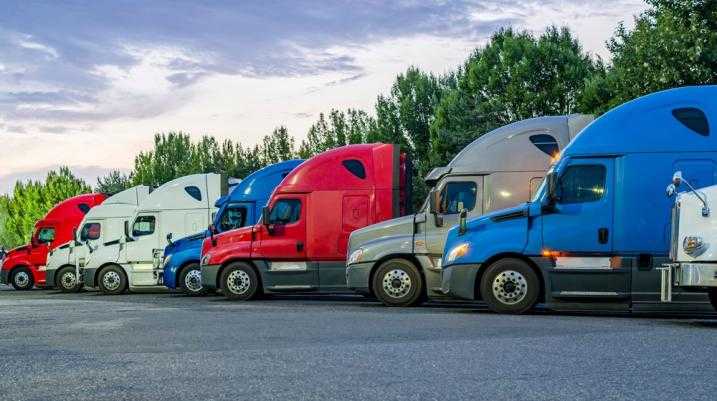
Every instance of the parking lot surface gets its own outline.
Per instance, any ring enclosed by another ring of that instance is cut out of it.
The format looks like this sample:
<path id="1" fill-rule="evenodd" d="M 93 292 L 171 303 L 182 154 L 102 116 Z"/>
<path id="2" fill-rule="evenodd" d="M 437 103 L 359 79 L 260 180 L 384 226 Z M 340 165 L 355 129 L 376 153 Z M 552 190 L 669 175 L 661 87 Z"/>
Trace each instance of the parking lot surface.
<path id="1" fill-rule="evenodd" d="M 717 399 L 717 315 L 685 317 L 577 315 L 557 314 L 541 311 L 525 316 L 499 316 L 475 305 L 435 303 L 412 309 L 385 308 L 373 301 L 351 296 L 276 297 L 244 303 L 230 302 L 219 296 L 195 298 L 169 293 L 132 294 L 110 297 L 93 292 L 66 295 L 51 291 L 18 292 L 4 288 L 0 292 L 0 400 L 465 400 L 713 400 Z"/>

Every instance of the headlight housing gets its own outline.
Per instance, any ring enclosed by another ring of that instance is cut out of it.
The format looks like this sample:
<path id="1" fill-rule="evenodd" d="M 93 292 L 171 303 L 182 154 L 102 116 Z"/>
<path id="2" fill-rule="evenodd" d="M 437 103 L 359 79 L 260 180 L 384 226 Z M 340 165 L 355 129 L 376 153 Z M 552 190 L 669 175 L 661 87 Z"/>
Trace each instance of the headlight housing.
<path id="1" fill-rule="evenodd" d="M 207 265 L 209 261 L 211 255 L 208 253 L 201 258 L 200 265 Z"/>
<path id="2" fill-rule="evenodd" d="M 469 249 L 469 243 L 462 243 L 452 248 L 448 253 L 446 259 L 446 263 L 451 263 L 457 259 L 466 255 Z"/>
<path id="3" fill-rule="evenodd" d="M 692 257 L 697 257 L 704 253 L 707 248 L 707 244 L 703 241 L 702 237 L 696 236 L 686 236 L 683 241 L 683 249 L 686 254 Z"/>
<path id="4" fill-rule="evenodd" d="M 364 249 L 360 248 L 355 251 L 351 253 L 348 259 L 348 264 L 353 264 L 358 263 L 360 262 L 363 255 L 363 250 Z"/>

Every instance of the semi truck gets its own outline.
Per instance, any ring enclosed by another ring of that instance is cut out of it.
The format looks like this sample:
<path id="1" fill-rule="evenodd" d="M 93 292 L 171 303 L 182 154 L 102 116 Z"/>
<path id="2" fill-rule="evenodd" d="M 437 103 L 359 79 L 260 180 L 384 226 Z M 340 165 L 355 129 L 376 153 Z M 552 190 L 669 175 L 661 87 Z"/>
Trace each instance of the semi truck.
<path id="1" fill-rule="evenodd" d="M 710 131 L 717 117 L 717 86 L 699 86 L 673 89 L 644 96 L 617 107 L 595 120 L 568 145 L 531 202 L 471 219 L 460 218 L 457 226 L 449 230 L 443 254 L 443 290 L 449 295 L 466 299 L 482 299 L 494 311 L 502 313 L 524 313 L 540 303 L 553 310 L 662 311 L 712 311 L 705 294 L 674 290 L 672 304 L 660 303 L 660 266 L 669 261 L 671 200 L 664 196 L 664 178 L 679 170 L 687 180 L 706 186 L 713 185 L 717 176 L 717 137 Z"/>
<path id="2" fill-rule="evenodd" d="M 685 291 L 706 292 L 713 307 L 717 310 L 717 260 L 717 252 L 716 248 L 717 234 L 714 214 L 717 210 L 713 210 L 714 201 L 717 197 L 717 186 L 710 186 L 698 189 L 702 183 L 698 181 L 688 181 L 683 175 L 682 171 L 676 171 L 673 177 L 673 181 L 668 187 L 667 192 L 668 196 L 676 195 L 672 212 L 670 250 L 670 261 L 662 267 L 661 286 L 661 302 L 673 302 L 673 287 Z M 682 185 L 686 186 L 689 191 L 676 194 L 677 190 Z"/>
<path id="3" fill-rule="evenodd" d="M 124 222 L 130 219 L 135 213 L 139 204 L 149 195 L 150 187 L 141 185 L 127 189 L 109 197 L 101 204 L 91 209 L 85 216 L 74 233 L 74 237 L 69 241 L 50 251 L 47 262 L 46 273 L 46 279 L 47 287 L 54 287 L 64 292 L 72 292 L 79 291 L 82 287 L 77 279 L 77 273 L 80 263 L 84 265 L 95 249 L 103 243 L 119 239 L 124 234 Z"/>
<path id="4" fill-rule="evenodd" d="M 207 288 L 221 290 L 229 299 L 249 300 L 262 293 L 325 293 L 346 292 L 345 265 L 349 234 L 355 230 L 374 223 L 405 215 L 410 209 L 407 189 L 410 185 L 407 158 L 395 144 L 376 144 L 349 145 L 324 152 L 309 159 L 293 170 L 275 189 L 257 224 L 221 233 L 212 233 L 203 243 L 201 265 L 202 284 Z"/>
<path id="5" fill-rule="evenodd" d="M 203 231 L 211 220 L 216 199 L 227 192 L 227 182 L 219 174 L 195 174 L 178 178 L 164 184 L 153 191 L 141 202 L 131 219 L 124 222 L 122 235 L 117 239 L 104 242 L 95 248 L 89 258 L 80 264 L 80 273 L 85 287 L 98 288 L 103 293 L 109 295 L 121 294 L 128 290 L 165 288 L 162 284 L 162 269 L 155 262 L 163 251 L 167 240 L 171 240 L 172 236 L 182 237 Z"/>
<path id="6" fill-rule="evenodd" d="M 247 176 L 243 181 L 233 188 L 228 196 L 218 199 L 215 205 L 217 209 L 212 226 L 207 230 L 197 234 L 172 241 L 165 248 L 162 262 L 164 285 L 171 289 L 179 288 L 189 295 L 199 295 L 205 292 L 201 280 L 200 262 L 202 243 L 205 237 L 209 236 L 209 229 L 218 234 L 233 229 L 255 224 L 258 220 L 262 210 L 275 187 L 295 168 L 304 160 L 288 160 L 265 167 Z"/>
<path id="7" fill-rule="evenodd" d="M 469 216 L 476 216 L 527 201 L 537 189 L 552 161 L 559 153 L 594 117 L 587 115 L 575 115 L 539 117 L 513 123 L 484 134 L 459 152 L 447 166 L 435 168 L 425 177 L 426 184 L 432 189 L 421 210 L 415 214 L 379 223 L 355 231 L 350 235 L 346 276 L 348 287 L 360 293 L 376 297 L 387 306 L 412 306 L 427 298 L 441 298 L 441 259 L 446 231 L 458 222 L 458 213 L 464 209 Z"/>
<path id="8" fill-rule="evenodd" d="M 45 271 L 48 253 L 73 238 L 73 231 L 88 212 L 94 207 L 100 204 L 106 199 L 106 195 L 97 193 L 79 195 L 62 201 L 49 210 L 45 216 L 35 224 L 33 233 L 29 244 L 8 251 L 3 260 L 0 272 L 0 284 L 10 284 L 17 290 L 29 290 L 35 286 L 42 287 L 46 286 L 46 276 Z"/>

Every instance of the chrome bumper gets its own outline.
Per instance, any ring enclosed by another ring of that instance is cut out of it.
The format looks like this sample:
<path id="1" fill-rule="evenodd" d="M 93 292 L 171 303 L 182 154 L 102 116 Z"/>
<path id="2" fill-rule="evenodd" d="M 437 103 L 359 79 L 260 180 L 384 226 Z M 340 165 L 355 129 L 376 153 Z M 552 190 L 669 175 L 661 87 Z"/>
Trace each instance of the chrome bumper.
<path id="1" fill-rule="evenodd" d="M 707 263 L 669 263 L 660 268 L 661 272 L 661 302 L 671 302 L 672 298 L 672 287 L 683 287 L 704 288 L 717 287 L 717 264 Z"/>

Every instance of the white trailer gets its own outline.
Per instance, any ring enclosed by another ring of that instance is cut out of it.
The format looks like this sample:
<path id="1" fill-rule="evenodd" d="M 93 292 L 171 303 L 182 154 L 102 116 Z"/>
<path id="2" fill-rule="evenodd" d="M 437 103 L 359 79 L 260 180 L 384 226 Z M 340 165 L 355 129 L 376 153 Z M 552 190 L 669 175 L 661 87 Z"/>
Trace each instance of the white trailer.
<path id="1" fill-rule="evenodd" d="M 154 190 L 139 206 L 133 217 L 124 223 L 123 234 L 116 240 L 103 243 L 94 250 L 89 258 L 80 266 L 83 283 L 87 287 L 98 287 L 104 294 L 119 294 L 129 290 L 144 288 L 163 288 L 161 268 L 155 262 L 163 251 L 169 239 L 182 237 L 204 231 L 212 220 L 216 200 L 227 192 L 227 181 L 217 174 L 196 174 L 175 179 Z"/>
<path id="2" fill-rule="evenodd" d="M 47 286 L 57 288 L 64 292 L 73 292 L 78 290 L 82 287 L 77 281 L 77 268 L 103 243 L 119 239 L 124 233 L 124 222 L 134 216 L 141 201 L 148 197 L 150 190 L 148 186 L 141 185 L 127 189 L 108 198 L 101 204 L 91 209 L 85 216 L 79 226 L 79 230 L 75 229 L 75 238 L 56 248 L 49 254 L 46 267 Z"/>
<path id="3" fill-rule="evenodd" d="M 672 213 L 671 232 L 670 262 L 662 267 L 661 297 L 663 302 L 673 302 L 673 287 L 684 291 L 707 292 L 713 307 L 717 310 L 717 216 L 710 206 L 712 201 L 717 200 L 717 185 L 696 189 L 686 180 L 682 177 L 682 173 L 678 171 L 674 175 L 672 184 L 668 187 L 667 192 L 671 197 L 682 183 L 690 190 L 677 194 Z"/>

